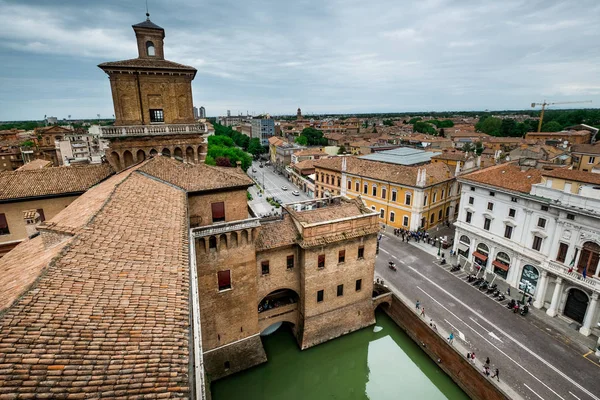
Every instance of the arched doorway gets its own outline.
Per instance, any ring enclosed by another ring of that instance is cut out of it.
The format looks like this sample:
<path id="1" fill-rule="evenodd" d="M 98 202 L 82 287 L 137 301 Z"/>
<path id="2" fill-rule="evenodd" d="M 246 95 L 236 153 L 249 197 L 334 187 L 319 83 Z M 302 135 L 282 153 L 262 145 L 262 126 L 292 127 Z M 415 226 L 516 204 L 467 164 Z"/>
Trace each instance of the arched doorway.
<path id="1" fill-rule="evenodd" d="M 170 157 L 171 155 L 171 153 L 169 149 L 168 148 L 164 148 L 162 151 L 162 155 L 166 157 Z"/>
<path id="2" fill-rule="evenodd" d="M 263 298 L 258 305 L 259 328 L 261 331 L 261 335 L 270 334 L 280 327 L 282 322 L 288 322 L 297 326 L 298 312 L 297 314 L 299 297 L 295 291 L 290 289 L 285 288 L 273 291 Z"/>
<path id="3" fill-rule="evenodd" d="M 150 156 L 154 157 L 154 155 L 155 157 L 158 153 L 156 149 L 151 149 L 150 152 Z"/>
<path id="4" fill-rule="evenodd" d="M 477 247 L 475 252 L 473 254 L 474 260 L 474 262 L 480 269 L 481 267 L 486 268 L 489 252 L 489 247 L 483 243 L 480 243 Z"/>
<path id="5" fill-rule="evenodd" d="M 492 264 L 493 266 L 493 272 L 500 276 L 506 280 L 510 265 L 510 258 L 507 253 L 502 252 L 498 252 L 495 259 Z"/>
<path id="6" fill-rule="evenodd" d="M 525 291 L 530 294 L 535 292 L 539 276 L 539 272 L 537 268 L 531 265 L 524 265 L 521 277 L 519 284 L 519 289 Z"/>
<path id="7" fill-rule="evenodd" d="M 597 273 L 598 263 L 600 259 L 600 247 L 597 243 L 591 242 L 585 242 L 582 248 L 577 267 L 578 273 L 584 274 L 584 270 L 586 276 L 592 276 Z"/>
<path id="8" fill-rule="evenodd" d="M 188 146 L 186 150 L 186 158 L 188 162 L 192 163 L 195 161 L 194 158 L 194 153 L 193 148 Z"/>
<path id="9" fill-rule="evenodd" d="M 466 235 L 462 235 L 459 239 L 458 250 L 458 254 L 463 257 L 468 259 L 470 250 L 470 245 L 471 241 L 470 240 Z"/>
<path id="10" fill-rule="evenodd" d="M 569 290 L 564 310 L 564 315 L 580 323 L 583 323 L 589 300 L 589 298 L 586 293 L 576 288 L 573 288 Z"/>
<path id="11" fill-rule="evenodd" d="M 133 165 L 134 162 L 132 153 L 128 150 L 126 150 L 123 154 L 124 167 L 126 168 L 132 165 Z"/>
<path id="12" fill-rule="evenodd" d="M 140 162 L 145 160 L 146 156 L 144 151 L 140 149 L 141 150 L 138 150 L 136 154 L 137 162 Z"/>
<path id="13" fill-rule="evenodd" d="M 120 169 L 121 167 L 120 161 L 120 157 L 118 153 L 114 151 L 111 154 L 111 158 L 112 162 L 116 167 Z"/>
<path id="14" fill-rule="evenodd" d="M 180 161 L 183 161 L 183 153 L 181 148 L 180 147 L 176 147 L 174 150 L 174 158 Z"/>

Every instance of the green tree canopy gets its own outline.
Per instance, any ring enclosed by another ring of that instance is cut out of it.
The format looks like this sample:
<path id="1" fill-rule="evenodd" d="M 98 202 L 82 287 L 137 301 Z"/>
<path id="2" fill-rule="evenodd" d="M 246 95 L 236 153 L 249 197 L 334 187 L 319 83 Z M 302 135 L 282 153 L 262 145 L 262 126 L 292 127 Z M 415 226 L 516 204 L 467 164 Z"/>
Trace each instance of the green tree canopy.
<path id="1" fill-rule="evenodd" d="M 563 129 L 561 124 L 557 121 L 548 121 L 550 122 L 545 122 L 542 126 L 542 131 L 545 132 L 558 132 L 562 130 Z"/>
<path id="2" fill-rule="evenodd" d="M 300 144 L 298 145 L 306 146 L 308 143 L 308 138 L 305 136 L 299 136 L 295 139 L 295 143 Z"/>
<path id="3" fill-rule="evenodd" d="M 341 145 L 338 150 L 338 154 L 342 154 L 346 153 L 347 150 L 346 149 L 344 145 Z"/>
<path id="4" fill-rule="evenodd" d="M 408 122 L 408 124 L 414 125 L 417 122 L 422 120 L 422 117 L 414 117 L 416 118 L 411 118 Z"/>
<path id="5" fill-rule="evenodd" d="M 414 123 L 413 128 L 414 131 L 429 134 L 436 135 L 437 131 L 433 126 L 426 122 L 418 121 Z"/>
<path id="6" fill-rule="evenodd" d="M 493 136 L 500 136 L 500 131 L 502 123 L 502 120 L 499 118 L 488 116 L 483 116 L 475 126 L 476 130 Z"/>
<path id="7" fill-rule="evenodd" d="M 307 141 L 307 145 L 312 146 L 320 146 L 318 145 L 324 146 L 328 144 L 328 140 L 323 136 L 323 132 L 312 127 L 308 127 L 303 129 L 300 136 L 306 137 Z"/>
<path id="8" fill-rule="evenodd" d="M 248 146 L 248 150 L 247 151 L 252 154 L 255 158 L 257 157 L 264 152 L 264 150 L 263 146 L 262 146 L 259 138 L 251 138 Z"/>
<path id="9" fill-rule="evenodd" d="M 386 119 L 388 120 L 383 120 L 383 125 L 386 126 L 394 126 L 394 121 L 390 119 Z"/>
<path id="10" fill-rule="evenodd" d="M 438 120 L 434 119 L 426 122 L 434 125 L 438 128 L 449 128 L 454 126 L 454 124 L 452 120 Z"/>

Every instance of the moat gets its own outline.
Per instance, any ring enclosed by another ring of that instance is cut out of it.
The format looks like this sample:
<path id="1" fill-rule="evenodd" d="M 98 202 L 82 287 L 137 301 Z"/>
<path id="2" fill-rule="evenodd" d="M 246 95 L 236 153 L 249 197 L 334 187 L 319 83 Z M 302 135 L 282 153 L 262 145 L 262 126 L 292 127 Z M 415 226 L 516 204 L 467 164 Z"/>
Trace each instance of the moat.
<path id="1" fill-rule="evenodd" d="M 249 399 L 289 399 L 363 399 L 378 400 L 403 398 L 439 399 L 468 399 L 467 395 L 383 312 L 378 310 L 376 314 L 377 321 L 375 325 L 301 352 L 290 331 L 284 326 L 274 333 L 262 339 L 269 361 L 264 364 L 212 383 L 212 400 Z"/>

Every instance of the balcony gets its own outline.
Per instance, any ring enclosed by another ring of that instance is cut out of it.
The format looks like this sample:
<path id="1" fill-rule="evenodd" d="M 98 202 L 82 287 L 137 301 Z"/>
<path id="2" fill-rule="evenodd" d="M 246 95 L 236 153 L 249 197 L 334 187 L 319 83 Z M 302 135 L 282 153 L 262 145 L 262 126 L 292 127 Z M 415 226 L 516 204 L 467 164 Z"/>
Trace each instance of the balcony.
<path id="1" fill-rule="evenodd" d="M 570 281 L 578 284 L 594 291 L 600 290 L 600 286 L 599 281 L 597 278 L 589 276 L 585 278 L 579 273 L 575 271 L 569 273 L 567 267 L 561 263 L 556 261 L 552 260 L 548 261 L 549 271 L 554 274 Z"/>
<path id="2" fill-rule="evenodd" d="M 122 126 L 100 126 L 100 137 L 103 138 L 127 137 L 146 136 L 153 136 L 173 134 L 203 134 L 207 133 L 206 125 L 202 124 L 159 124 L 155 125 L 144 125 Z"/>

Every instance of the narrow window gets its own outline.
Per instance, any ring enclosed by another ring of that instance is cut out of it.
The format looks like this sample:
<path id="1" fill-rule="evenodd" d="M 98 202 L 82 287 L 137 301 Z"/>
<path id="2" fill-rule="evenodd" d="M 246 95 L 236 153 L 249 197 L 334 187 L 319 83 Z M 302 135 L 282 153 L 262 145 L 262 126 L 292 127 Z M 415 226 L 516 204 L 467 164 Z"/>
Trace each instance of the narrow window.
<path id="1" fill-rule="evenodd" d="M 215 203 L 211 203 L 212 218 L 213 222 L 212 223 L 225 221 L 225 211 L 224 202 L 219 202 Z"/>
<path id="2" fill-rule="evenodd" d="M 337 177 L 337 187 L 341 187 L 341 178 L 339 177 Z"/>
<path id="3" fill-rule="evenodd" d="M 224 368 L 226 371 L 230 369 L 230 361 L 225 361 L 224 364 Z"/>
<path id="4" fill-rule="evenodd" d="M 366 194 L 368 193 L 368 184 L 366 183 L 364 183 L 363 189 L 363 193 Z"/>
<path id="5" fill-rule="evenodd" d="M 474 204 L 474 197 L 470 196 L 469 199 L 469 204 L 472 205 Z"/>
<path id="6" fill-rule="evenodd" d="M 364 257 L 364 246 L 360 246 L 358 249 L 358 253 L 357 258 L 359 259 L 363 259 Z"/>
<path id="7" fill-rule="evenodd" d="M 397 200 L 397 194 L 396 190 L 392 190 L 391 196 L 391 200 L 392 202 L 396 202 Z"/>
<path id="8" fill-rule="evenodd" d="M 445 194 L 445 190 L 442 190 L 441 193 L 441 199 L 443 199 Z"/>
<path id="9" fill-rule="evenodd" d="M 423 205 L 426 206 L 427 206 L 428 202 L 428 195 L 424 195 L 424 200 Z"/>
<path id="10" fill-rule="evenodd" d="M 561 242 L 559 246 L 559 248 L 556 260 L 560 262 L 565 262 L 568 249 L 568 245 L 564 243 Z"/>
<path id="11" fill-rule="evenodd" d="M 569 220 L 575 220 L 575 215 L 573 214 L 567 214 L 566 218 Z"/>
<path id="12" fill-rule="evenodd" d="M 381 197 L 384 199 L 388 198 L 387 197 L 387 190 L 386 188 L 382 188 L 381 191 Z"/>
<path id="13" fill-rule="evenodd" d="M 471 211 L 466 213 L 466 217 L 465 221 L 468 223 L 471 223 L 472 215 Z"/>
<path id="14" fill-rule="evenodd" d="M 405 204 L 407 205 L 411 205 L 411 193 L 406 193 L 405 198 Z"/>
<path id="15" fill-rule="evenodd" d="M 6 235 L 10 234 L 9 228 L 7 222 L 6 216 L 4 213 L 0 213 L 0 235 Z"/>
<path id="16" fill-rule="evenodd" d="M 153 123 L 160 123 L 164 122 L 164 114 L 162 109 L 150 109 L 150 121 Z"/>
<path id="17" fill-rule="evenodd" d="M 504 237 L 510 239 L 512 235 L 513 227 L 509 225 L 506 225 L 505 228 Z"/>
<path id="18" fill-rule="evenodd" d="M 395 222 L 395 214 L 392 210 L 390 213 L 390 222 Z"/>
<path id="19" fill-rule="evenodd" d="M 225 290 L 231 288 L 231 277 L 230 270 L 227 270 L 223 271 L 218 271 L 218 287 L 219 291 Z"/>
<path id="20" fill-rule="evenodd" d="M 343 284 L 337 286 L 337 295 L 338 297 L 343 295 Z"/>
<path id="21" fill-rule="evenodd" d="M 542 238 L 536 235 L 537 236 L 534 236 L 532 248 L 537 251 L 540 251 L 542 243 Z"/>
<path id="22" fill-rule="evenodd" d="M 362 279 L 357 279 L 359 280 L 356 280 L 355 290 L 358 291 L 360 291 L 362 286 Z"/>
<path id="23" fill-rule="evenodd" d="M 352 189 L 352 181 L 350 180 L 348 180 L 347 185 L 347 189 L 350 190 Z"/>
<path id="24" fill-rule="evenodd" d="M 430 223 L 431 225 L 434 221 L 435 215 L 433 212 L 430 216 Z"/>
<path id="25" fill-rule="evenodd" d="M 409 223 L 409 219 L 408 216 L 403 216 L 403 226 L 408 227 Z"/>
<path id="26" fill-rule="evenodd" d="M 209 239 L 209 249 L 214 250 L 216 250 L 217 246 L 217 238 L 214 236 L 210 236 Z"/>
<path id="27" fill-rule="evenodd" d="M 324 268 L 325 264 L 325 255 L 323 254 L 318 256 L 318 268 Z"/>
<path id="28" fill-rule="evenodd" d="M 489 218 L 485 218 L 484 221 L 484 230 L 488 230 L 490 229 L 491 221 Z"/>
<path id="29" fill-rule="evenodd" d="M 491 211 L 493 211 L 494 205 L 492 202 L 488 202 L 487 209 Z"/>
<path id="30" fill-rule="evenodd" d="M 377 188 L 374 184 L 372 187 L 372 196 L 375 197 L 377 196 Z"/>
<path id="31" fill-rule="evenodd" d="M 384 219 L 383 218 L 385 217 L 385 213 L 384 209 L 380 209 L 380 218 Z"/>
<path id="32" fill-rule="evenodd" d="M 152 57 L 156 55 L 155 52 L 155 48 L 153 42 L 149 41 L 146 42 L 147 56 L 148 56 Z"/>
<path id="33" fill-rule="evenodd" d="M 437 199 L 437 192 L 434 192 L 433 195 L 432 199 L 432 203 L 435 203 Z"/>
<path id="34" fill-rule="evenodd" d="M 319 290 L 317 293 L 317 302 L 322 302 L 324 298 L 324 290 Z"/>
<path id="35" fill-rule="evenodd" d="M 262 275 L 270 274 L 269 273 L 269 262 L 268 260 L 266 261 L 262 261 L 261 264 Z"/>
<path id="36" fill-rule="evenodd" d="M 443 216 L 443 211 L 441 208 L 438 213 L 438 220 L 441 220 Z"/>
<path id="37" fill-rule="evenodd" d="M 344 263 L 345 261 L 345 250 L 340 250 L 338 254 L 338 263 Z"/>
<path id="38" fill-rule="evenodd" d="M 514 218 L 516 214 L 516 210 L 511 208 L 510 210 L 509 208 L 509 217 Z"/>
<path id="39" fill-rule="evenodd" d="M 360 185 L 358 181 L 355 184 L 355 190 L 357 193 L 360 192 Z"/>
<path id="40" fill-rule="evenodd" d="M 539 218 L 538 221 L 537 226 L 541 228 L 545 228 L 546 226 L 546 219 L 542 218 Z"/>
<path id="41" fill-rule="evenodd" d="M 286 261 L 286 265 L 287 269 L 292 269 L 294 266 L 294 255 L 288 255 Z"/>

